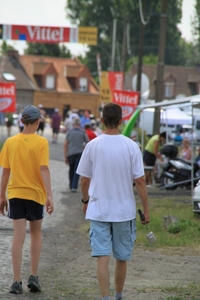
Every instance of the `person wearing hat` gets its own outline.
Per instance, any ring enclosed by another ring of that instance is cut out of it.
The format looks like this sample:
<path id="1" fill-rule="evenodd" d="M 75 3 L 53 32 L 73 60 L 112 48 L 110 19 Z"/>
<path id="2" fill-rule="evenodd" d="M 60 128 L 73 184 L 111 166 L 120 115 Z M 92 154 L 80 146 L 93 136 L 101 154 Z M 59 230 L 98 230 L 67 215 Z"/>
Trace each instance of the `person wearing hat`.
<path id="1" fill-rule="evenodd" d="M 21 274 L 22 253 L 26 232 L 26 221 L 29 221 L 30 234 L 31 240 L 30 252 L 31 256 L 31 262 L 30 275 L 28 281 L 28 287 L 31 292 L 42 291 L 37 274 L 42 242 L 42 234 L 41 229 L 43 214 L 43 209 L 46 205 L 46 210 L 49 215 L 53 212 L 53 203 L 50 178 L 50 174 L 48 166 L 49 162 L 49 148 L 47 139 L 36 134 L 36 132 L 42 116 L 39 109 L 32 105 L 28 105 L 23 109 L 21 120 L 24 126 L 23 131 L 11 137 L 6 140 L 1 151 L 0 164 L 3 168 L 1 180 L 0 203 L 0 212 L 3 216 L 8 209 L 8 217 L 13 220 L 14 233 L 12 247 L 13 281 L 9 292 L 13 294 L 19 294 L 23 292 Z M 9 201 L 7 203 L 7 197 Z"/>
<path id="2" fill-rule="evenodd" d="M 166 132 L 162 132 L 162 133 L 152 136 L 146 146 L 143 155 L 143 161 L 145 166 L 154 167 L 157 158 L 161 158 L 162 157 L 159 151 L 161 147 L 166 140 Z M 151 171 L 149 170 L 145 170 L 146 183 L 147 185 L 151 185 L 152 183 Z"/>
<path id="3" fill-rule="evenodd" d="M 52 114 L 51 120 L 52 136 L 52 143 L 57 143 L 58 135 L 58 134 L 60 130 L 61 118 L 61 114 L 60 116 L 58 108 L 55 108 L 54 111 L 53 116 Z"/>

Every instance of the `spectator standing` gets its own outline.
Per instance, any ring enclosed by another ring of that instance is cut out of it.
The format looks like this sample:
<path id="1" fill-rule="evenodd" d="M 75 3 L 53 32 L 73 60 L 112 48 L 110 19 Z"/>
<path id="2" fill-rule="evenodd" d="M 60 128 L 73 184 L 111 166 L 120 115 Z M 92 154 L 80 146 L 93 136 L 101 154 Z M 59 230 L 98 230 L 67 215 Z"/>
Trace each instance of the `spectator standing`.
<path id="1" fill-rule="evenodd" d="M 91 125 L 89 124 L 85 124 L 85 131 L 87 135 L 89 140 L 91 140 L 97 137 L 97 134 L 91 129 Z"/>
<path id="2" fill-rule="evenodd" d="M 10 137 L 11 135 L 11 129 L 13 125 L 13 117 L 12 113 L 7 113 L 6 116 L 5 120 L 6 122 L 7 132 L 7 136 Z"/>
<path id="3" fill-rule="evenodd" d="M 188 139 L 184 139 L 183 142 L 183 147 L 180 153 L 180 158 L 184 159 L 185 160 L 191 160 L 192 156 L 192 150 L 190 146 L 190 143 Z"/>
<path id="4" fill-rule="evenodd" d="M 182 130 L 181 137 L 184 139 L 182 140 L 187 139 L 189 140 L 190 136 L 189 132 L 185 129 L 183 128 Z"/>
<path id="5" fill-rule="evenodd" d="M 73 128 L 69 130 L 66 134 L 66 138 L 64 144 L 64 157 L 65 161 L 69 166 L 69 187 L 71 191 L 72 192 L 76 192 L 78 187 L 79 176 L 76 172 L 77 167 L 79 162 L 85 145 L 89 140 L 85 132 L 81 127 L 80 129 L 80 118 L 75 118 L 73 121 Z"/>
<path id="6" fill-rule="evenodd" d="M 38 107 L 42 116 L 43 116 L 43 120 L 42 118 L 40 122 L 37 130 L 37 131 L 39 135 L 39 132 L 42 137 L 43 133 L 45 127 L 45 123 L 46 113 L 44 109 L 43 110 L 43 105 L 41 104 L 39 104 Z"/>
<path id="7" fill-rule="evenodd" d="M 64 125 L 66 129 L 66 132 L 70 129 L 74 128 L 73 127 L 73 118 L 71 117 L 69 111 L 66 115 L 66 117 L 64 121 Z"/>
<path id="8" fill-rule="evenodd" d="M 162 158 L 161 154 L 159 152 L 160 149 L 166 140 L 166 132 L 162 132 L 162 133 L 152 136 L 146 146 L 143 155 L 143 161 L 145 166 L 155 167 L 155 163 L 157 158 Z M 152 184 L 151 171 L 147 170 L 145 171 L 146 183 L 146 184 L 150 185 Z"/>
<path id="9" fill-rule="evenodd" d="M 90 239 L 92 250 L 92 256 L 97 258 L 97 275 L 102 297 L 102 300 L 109 300 L 110 287 L 109 270 L 109 259 L 112 252 L 116 260 L 115 275 L 115 300 L 122 299 L 123 288 L 126 275 L 127 262 L 131 257 L 135 239 L 136 239 L 136 205 L 133 190 L 133 181 L 134 181 L 143 206 L 145 219 L 142 223 L 145 224 L 149 223 L 149 218 L 147 192 L 145 183 L 142 157 L 141 152 L 137 144 L 130 139 L 120 134 L 119 127 L 122 121 L 122 110 L 120 106 L 113 103 L 104 105 L 102 121 L 106 127 L 106 131 L 87 144 L 84 150 L 78 166 L 77 173 L 82 176 L 81 183 L 83 210 L 86 215 L 86 219 L 90 219 Z"/>
<path id="10" fill-rule="evenodd" d="M 83 116 L 81 118 L 81 127 L 84 128 L 85 124 L 91 124 L 91 121 L 90 116 L 88 110 L 85 110 Z"/>
<path id="11" fill-rule="evenodd" d="M 50 174 L 48 166 L 49 154 L 48 142 L 46 138 L 39 136 L 35 134 L 42 116 L 38 108 L 32 105 L 25 107 L 22 113 L 22 121 L 24 125 L 24 131 L 6 140 L 2 149 L 0 159 L 0 164 L 3 168 L 1 180 L 0 203 L 0 213 L 4 215 L 7 208 L 6 190 L 8 189 L 8 194 L 9 206 L 8 217 L 13 219 L 14 233 L 12 247 L 12 254 L 13 272 L 14 278 L 13 283 L 10 289 L 10 293 L 15 294 L 19 294 L 23 292 L 22 286 L 21 275 L 22 251 L 26 233 L 26 220 L 29 221 L 31 244 L 30 248 L 31 258 L 31 265 L 30 276 L 28 280 L 28 288 L 33 292 L 42 291 L 37 274 L 41 249 L 42 243 L 42 234 L 41 229 L 44 205 L 46 205 L 46 210 L 50 215 L 53 211 L 53 204 L 50 180 Z"/>
<path id="12" fill-rule="evenodd" d="M 21 120 L 22 116 L 22 113 L 23 109 L 22 109 L 18 116 L 18 124 L 19 132 L 22 132 L 24 128 L 24 125 Z"/>
<path id="13" fill-rule="evenodd" d="M 58 134 L 60 130 L 61 118 L 61 114 L 60 116 L 59 111 L 57 107 L 56 109 L 55 107 L 54 112 L 51 119 L 52 136 L 52 143 L 57 143 L 58 135 Z"/>

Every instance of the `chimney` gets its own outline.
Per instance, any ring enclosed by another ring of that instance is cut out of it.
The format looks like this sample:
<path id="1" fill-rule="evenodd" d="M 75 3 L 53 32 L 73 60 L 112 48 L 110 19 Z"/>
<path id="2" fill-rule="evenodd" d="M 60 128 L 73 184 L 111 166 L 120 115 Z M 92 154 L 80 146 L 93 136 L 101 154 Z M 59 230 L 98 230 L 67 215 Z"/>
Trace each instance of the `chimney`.
<path id="1" fill-rule="evenodd" d="M 17 59 L 19 58 L 19 54 L 17 50 L 8 50 L 7 52 L 8 56 L 12 58 Z"/>

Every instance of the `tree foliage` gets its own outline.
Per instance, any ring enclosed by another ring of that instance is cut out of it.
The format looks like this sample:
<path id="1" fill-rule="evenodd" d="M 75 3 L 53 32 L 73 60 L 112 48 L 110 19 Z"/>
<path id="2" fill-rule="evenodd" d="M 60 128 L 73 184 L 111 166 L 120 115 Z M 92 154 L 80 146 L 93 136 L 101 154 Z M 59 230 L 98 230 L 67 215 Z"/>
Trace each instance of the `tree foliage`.
<path id="1" fill-rule="evenodd" d="M 12 46 L 7 44 L 6 41 L 3 41 L 2 45 L 1 43 L 0 54 L 2 55 L 8 51 L 11 50 L 15 50 Z"/>
<path id="2" fill-rule="evenodd" d="M 25 50 L 25 54 L 36 55 L 40 55 L 54 57 L 65 57 L 69 58 L 71 57 L 71 53 L 70 52 L 64 45 L 54 44 L 35 43 L 26 43 L 28 44 L 28 48 Z"/>
<path id="3" fill-rule="evenodd" d="M 130 40 L 130 53 L 126 52 L 126 61 L 132 57 L 138 55 L 139 48 L 138 50 L 140 31 L 140 21 L 139 4 L 138 0 L 108 0 L 104 1 L 100 0 L 68 0 L 66 5 L 68 14 L 68 16 L 73 23 L 79 26 L 91 26 L 98 27 L 98 45 L 89 47 L 89 51 L 86 56 L 87 65 L 95 76 L 97 72 L 96 55 L 99 51 L 101 58 L 102 70 L 109 70 L 111 62 L 113 19 L 117 19 L 116 50 L 116 55 L 115 70 L 119 70 L 122 59 L 122 49 L 125 24 L 129 24 L 130 32 L 129 36 Z M 167 25 L 165 60 L 166 64 L 181 65 L 185 65 L 185 56 L 182 50 L 183 46 L 180 29 L 179 31 L 177 24 L 180 23 L 182 14 L 182 0 L 168 0 Z M 150 19 L 148 23 L 145 27 L 143 54 L 146 56 L 150 55 L 157 56 L 158 54 L 159 35 L 160 23 L 160 16 L 162 8 L 162 0 L 154 1 L 149 1 L 147 0 L 142 3 L 146 5 L 143 7 L 145 20 L 149 17 Z"/>

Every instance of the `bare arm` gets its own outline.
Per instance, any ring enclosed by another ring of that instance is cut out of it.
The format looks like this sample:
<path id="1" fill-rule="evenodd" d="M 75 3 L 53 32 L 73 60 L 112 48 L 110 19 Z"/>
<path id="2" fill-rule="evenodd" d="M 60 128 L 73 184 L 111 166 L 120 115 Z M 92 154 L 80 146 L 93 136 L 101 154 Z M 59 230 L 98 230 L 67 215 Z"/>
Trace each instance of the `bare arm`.
<path id="1" fill-rule="evenodd" d="M 154 141 L 154 155 L 158 158 L 162 158 L 162 156 L 159 152 L 158 150 L 159 148 L 159 143 L 161 142 L 157 141 Z"/>
<path id="2" fill-rule="evenodd" d="M 158 153 L 159 141 L 154 141 L 154 154 L 157 158 Z"/>
<path id="3" fill-rule="evenodd" d="M 68 142 L 69 141 L 65 140 L 63 150 L 64 148 L 64 159 L 66 164 L 68 164 L 68 159 L 67 155 L 68 147 Z"/>
<path id="4" fill-rule="evenodd" d="M 185 160 L 186 159 L 187 160 L 191 160 L 192 154 L 192 150 L 190 147 L 187 152 Z"/>
<path id="5" fill-rule="evenodd" d="M 46 166 L 40 166 L 40 170 L 41 174 L 46 190 L 47 194 L 46 207 L 46 212 L 47 210 L 48 214 L 51 214 L 53 211 L 53 201 L 51 188 L 51 184 L 49 168 Z"/>
<path id="6" fill-rule="evenodd" d="M 150 222 L 149 212 L 148 205 L 148 196 L 146 186 L 145 179 L 144 175 L 143 177 L 138 178 L 134 180 L 137 191 L 139 196 L 142 203 L 145 219 L 145 221 L 140 221 L 144 224 L 146 224 Z"/>
<path id="7" fill-rule="evenodd" d="M 87 201 L 89 198 L 88 192 L 90 183 L 90 178 L 84 177 L 82 177 L 81 180 L 81 186 L 82 196 L 84 201 Z M 84 214 L 86 214 L 87 206 L 87 204 L 83 204 L 83 210 Z"/>
<path id="8" fill-rule="evenodd" d="M 6 195 L 6 191 L 9 178 L 10 174 L 10 169 L 4 168 L 3 168 L 1 180 L 1 184 L 0 201 L 0 214 L 5 215 L 4 210 L 4 208 L 7 212 L 8 203 L 7 202 Z"/>

